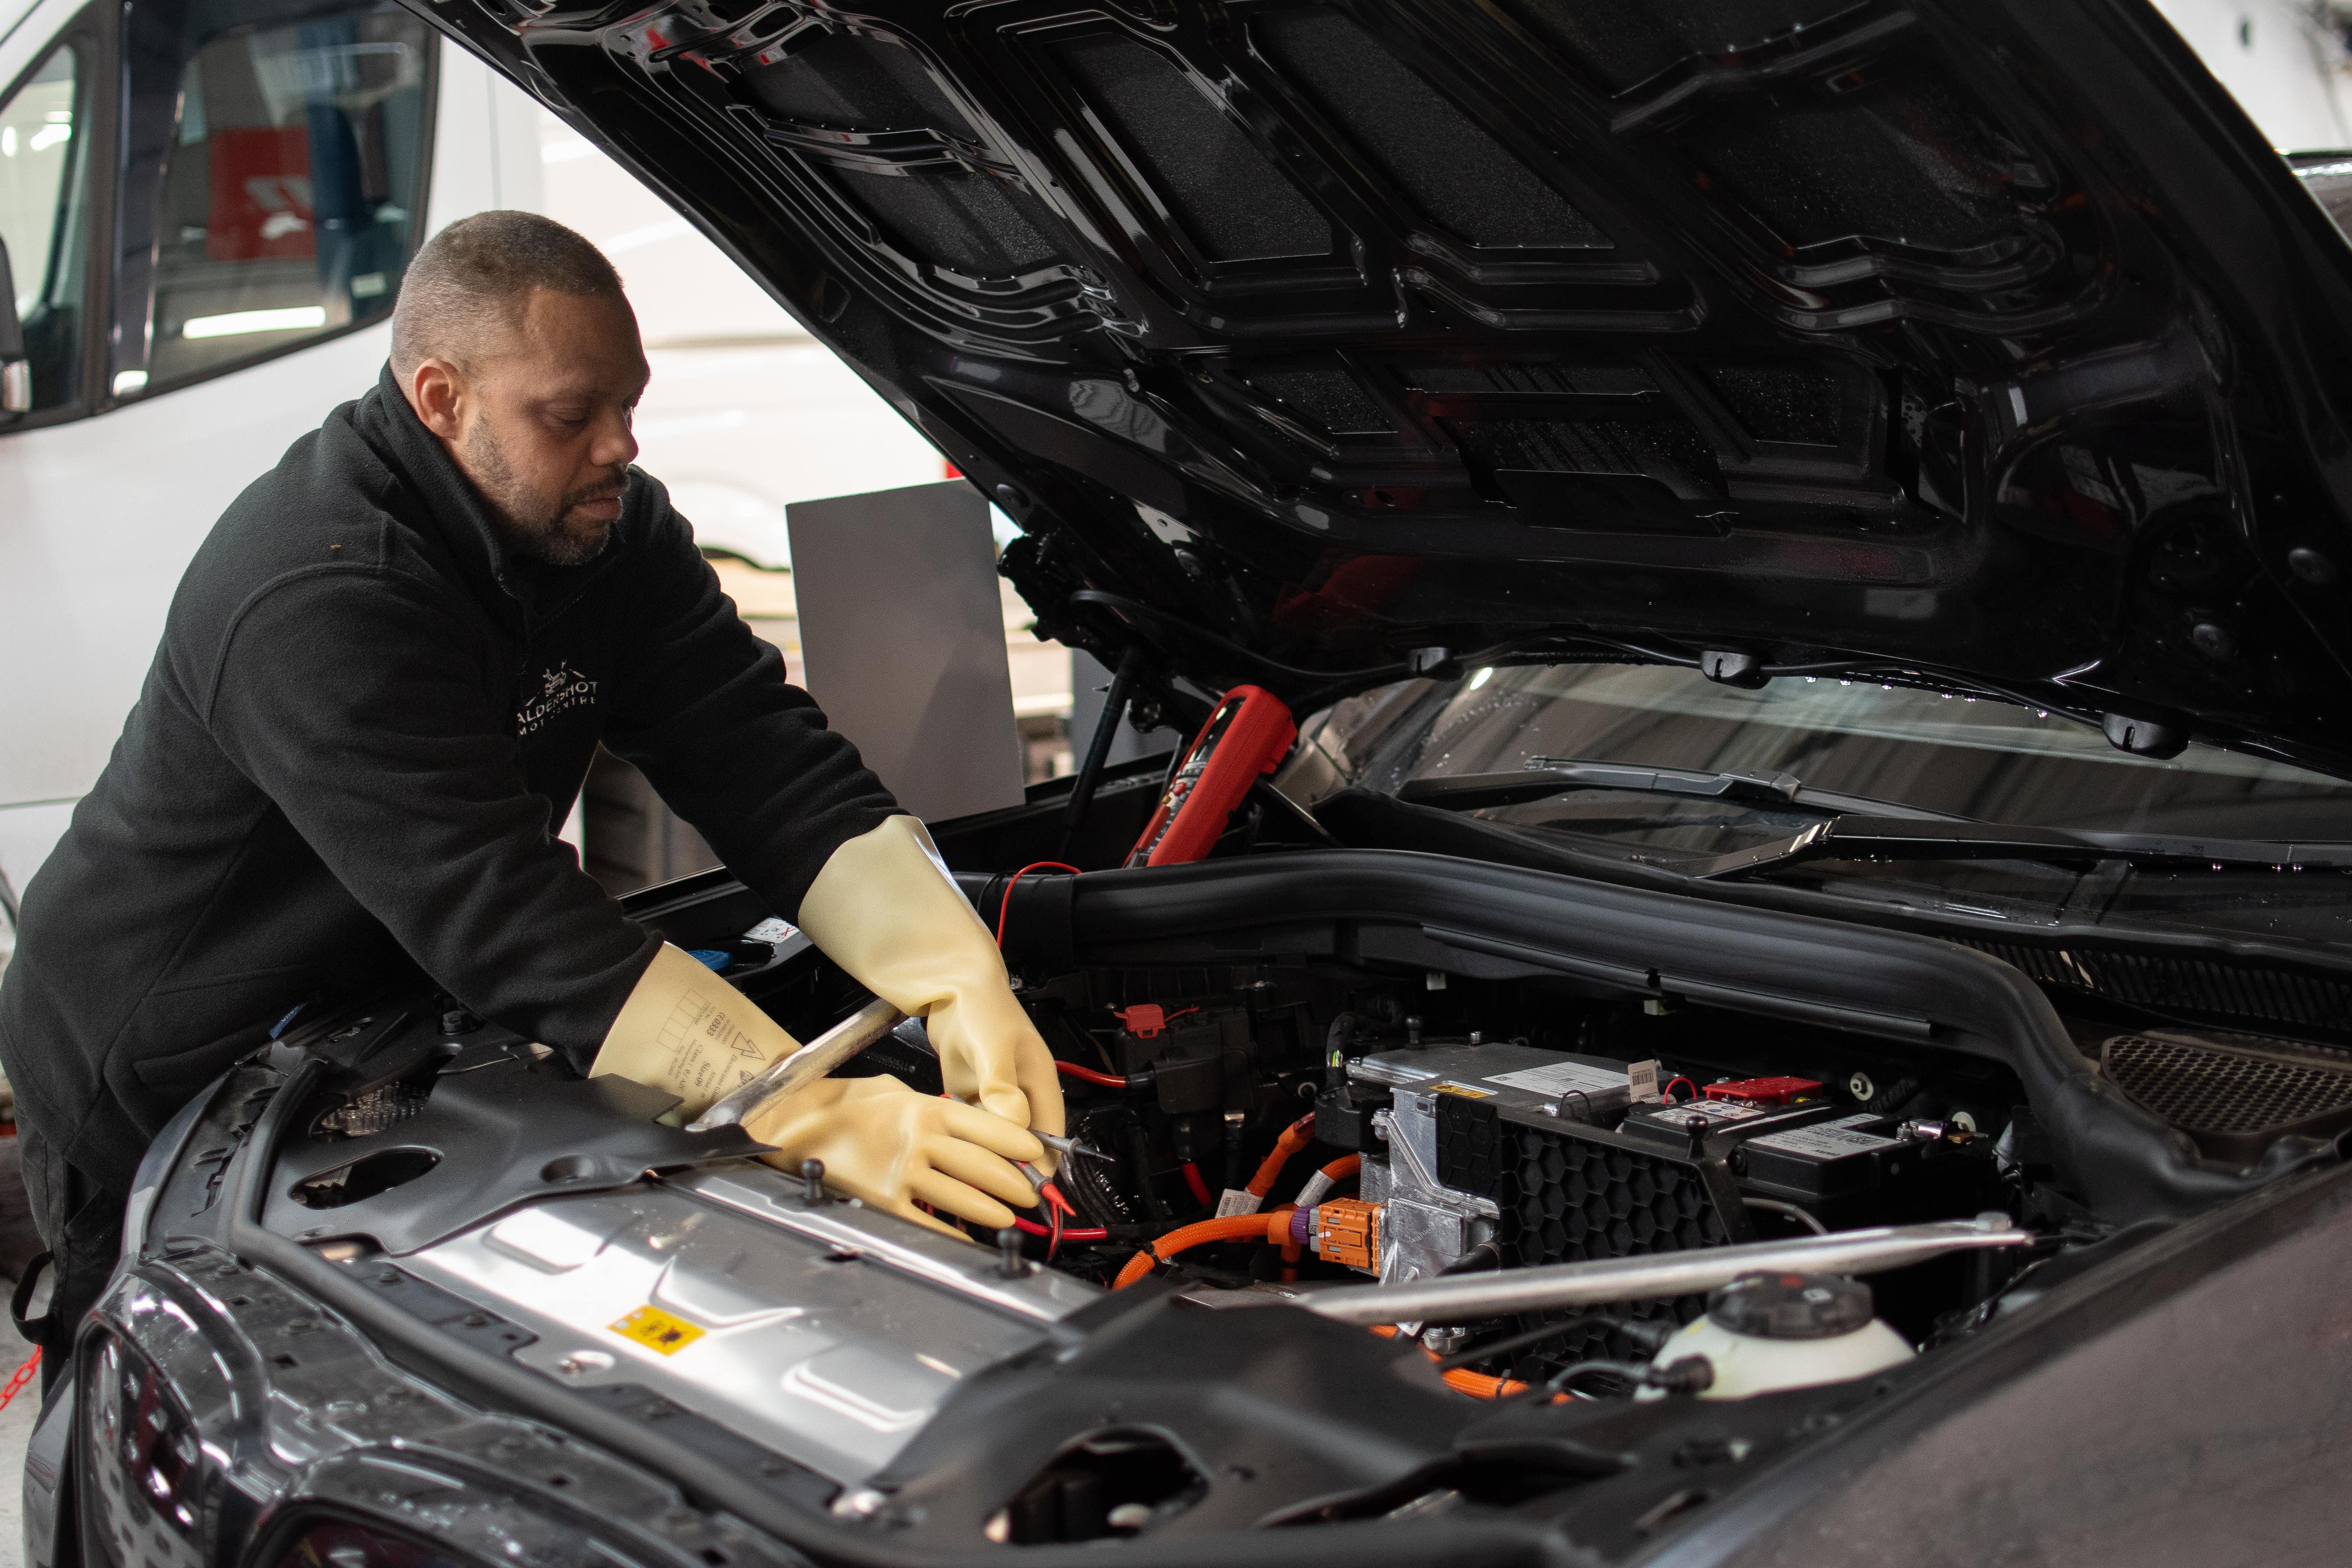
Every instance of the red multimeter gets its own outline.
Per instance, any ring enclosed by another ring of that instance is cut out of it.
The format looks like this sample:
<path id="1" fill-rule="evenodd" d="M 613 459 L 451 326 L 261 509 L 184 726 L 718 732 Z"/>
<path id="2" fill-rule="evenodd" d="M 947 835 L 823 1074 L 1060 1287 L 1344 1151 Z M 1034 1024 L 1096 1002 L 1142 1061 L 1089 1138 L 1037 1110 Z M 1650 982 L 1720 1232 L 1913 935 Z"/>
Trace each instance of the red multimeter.
<path id="1" fill-rule="evenodd" d="M 1260 688 L 1244 685 L 1228 690 L 1186 751 L 1150 822 L 1125 863 L 1129 867 L 1191 863 L 1206 858 L 1257 777 L 1274 773 L 1297 739 L 1297 727 L 1287 708 L 1277 697 Z"/>

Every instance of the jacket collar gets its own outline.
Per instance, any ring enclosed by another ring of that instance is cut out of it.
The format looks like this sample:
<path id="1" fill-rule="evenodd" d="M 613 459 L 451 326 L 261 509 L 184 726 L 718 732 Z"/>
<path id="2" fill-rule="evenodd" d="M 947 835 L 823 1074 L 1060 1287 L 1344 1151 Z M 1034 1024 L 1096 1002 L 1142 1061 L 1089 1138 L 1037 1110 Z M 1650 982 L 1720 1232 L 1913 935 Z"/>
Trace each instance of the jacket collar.
<path id="1" fill-rule="evenodd" d="M 352 416 L 359 433 L 417 500 L 416 521 L 448 549 L 468 585 L 493 605 L 501 596 L 520 606 L 526 629 L 550 620 L 569 606 L 624 553 L 640 532 L 647 489 L 639 473 L 632 468 L 621 518 L 604 553 L 580 567 L 559 567 L 511 552 L 492 519 L 491 508 L 450 457 L 441 441 L 421 424 L 387 363 L 375 387 L 359 400 Z"/>

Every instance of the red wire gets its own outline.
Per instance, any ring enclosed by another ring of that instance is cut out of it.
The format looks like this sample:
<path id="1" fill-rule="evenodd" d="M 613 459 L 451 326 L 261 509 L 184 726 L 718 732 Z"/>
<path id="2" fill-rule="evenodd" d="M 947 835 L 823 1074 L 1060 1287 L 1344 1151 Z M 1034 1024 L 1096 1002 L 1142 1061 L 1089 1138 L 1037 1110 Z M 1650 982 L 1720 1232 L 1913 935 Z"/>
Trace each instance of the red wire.
<path id="1" fill-rule="evenodd" d="M 1000 907 L 1000 914 L 995 931 L 995 942 L 1001 948 L 1013 890 L 1022 878 L 1031 871 L 1045 869 L 1058 869 L 1080 875 L 1079 868 L 1060 862 L 1038 862 L 1025 866 L 1015 872 L 1007 883 Z"/>
<path id="2" fill-rule="evenodd" d="M 1199 1203 L 1204 1207 L 1213 1207 L 1213 1199 L 1195 1163 L 1187 1160 L 1182 1165 L 1182 1173 L 1187 1184 Z"/>
<path id="3" fill-rule="evenodd" d="M 1055 1066 L 1060 1074 L 1098 1086 L 1120 1089 L 1129 1088 L 1128 1079 L 1124 1077 L 1108 1073 L 1057 1059 Z"/>
<path id="4" fill-rule="evenodd" d="M 1672 1090 L 1675 1084 L 1682 1084 L 1691 1089 L 1693 1100 L 1701 1098 L 1701 1092 L 1696 1083 L 1685 1077 L 1679 1075 L 1669 1080 L 1661 1091 L 1662 1099 L 1670 1105 L 1677 1102 L 1673 1100 Z"/>
<path id="5" fill-rule="evenodd" d="M 1108 1239 L 1108 1231 L 1102 1227 L 1064 1226 L 1059 1233 L 1060 1239 L 1074 1241 L 1098 1241 Z M 1014 1225 L 1024 1233 L 1050 1238 L 1054 1234 L 1046 1226 L 1016 1215 Z"/>

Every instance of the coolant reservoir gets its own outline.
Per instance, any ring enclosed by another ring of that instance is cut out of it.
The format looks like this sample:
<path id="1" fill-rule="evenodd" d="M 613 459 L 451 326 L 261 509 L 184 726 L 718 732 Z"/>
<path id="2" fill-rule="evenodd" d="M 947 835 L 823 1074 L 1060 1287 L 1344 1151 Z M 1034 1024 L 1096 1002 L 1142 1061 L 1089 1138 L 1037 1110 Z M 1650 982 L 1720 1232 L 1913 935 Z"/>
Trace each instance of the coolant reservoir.
<path id="1" fill-rule="evenodd" d="M 1708 1399 L 1738 1399 L 1780 1390 L 1824 1384 L 1869 1375 L 1909 1360 L 1913 1350 L 1895 1330 L 1874 1318 L 1873 1295 L 1867 1284 L 1842 1276 L 1790 1272 L 1749 1274 L 1710 1293 L 1706 1312 L 1669 1339 L 1653 1360 L 1661 1368 L 1689 1356 L 1704 1356 L 1714 1368 L 1714 1383 L 1698 1396 Z"/>

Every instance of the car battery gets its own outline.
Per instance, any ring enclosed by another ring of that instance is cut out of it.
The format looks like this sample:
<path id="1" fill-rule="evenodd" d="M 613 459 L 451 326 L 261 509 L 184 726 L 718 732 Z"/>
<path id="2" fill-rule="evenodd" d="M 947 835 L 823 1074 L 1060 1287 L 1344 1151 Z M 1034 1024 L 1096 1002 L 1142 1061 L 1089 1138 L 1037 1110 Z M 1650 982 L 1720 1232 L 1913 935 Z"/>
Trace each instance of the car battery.
<path id="1" fill-rule="evenodd" d="M 1723 1157 L 1752 1138 L 1797 1129 L 1836 1116 L 1839 1108 L 1826 1099 L 1776 1104 L 1720 1098 L 1634 1107 L 1621 1124 L 1620 1132 L 1645 1142 L 1669 1147 L 1690 1157 Z"/>
<path id="2" fill-rule="evenodd" d="M 1944 1214 L 1976 1201 L 1969 1194 L 1990 1169 L 1976 1141 L 1964 1131 L 1907 1127 L 1893 1117 L 1864 1111 L 1851 1111 L 1798 1127 L 1775 1130 L 1742 1139 L 1728 1159 L 1743 1194 L 1801 1205 L 1832 1226 L 1885 1224 Z"/>

